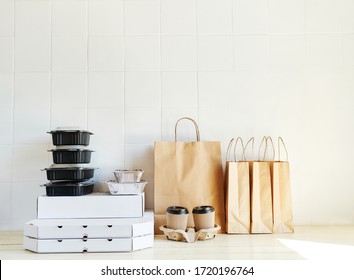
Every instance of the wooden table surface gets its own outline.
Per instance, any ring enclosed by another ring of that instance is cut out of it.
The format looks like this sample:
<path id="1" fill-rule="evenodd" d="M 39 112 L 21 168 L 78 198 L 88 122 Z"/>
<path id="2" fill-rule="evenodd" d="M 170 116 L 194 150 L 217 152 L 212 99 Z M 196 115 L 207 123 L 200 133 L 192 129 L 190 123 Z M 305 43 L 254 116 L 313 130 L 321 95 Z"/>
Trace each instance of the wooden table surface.
<path id="1" fill-rule="evenodd" d="M 354 225 L 351 226 L 299 226 L 295 228 L 295 233 L 289 234 L 268 234 L 234 235 L 221 234 L 217 235 L 215 239 L 204 241 L 198 241 L 194 243 L 179 242 L 167 240 L 164 236 L 155 236 L 154 247 L 138 251 L 126 253 L 82 253 L 68 254 L 64 253 L 54 254 L 38 254 L 23 249 L 23 232 L 19 231 L 5 232 L 0 232 L 0 260 L 23 260 L 27 259 L 50 260 L 56 259 L 89 260 L 96 259 L 108 260 L 112 259 L 117 260 L 121 259 L 130 260 L 169 260 L 174 259 L 185 260 L 224 259 L 247 260 L 291 260 L 325 258 L 325 257 L 334 258 L 340 257 L 344 254 L 348 254 L 354 258 Z M 327 256 L 320 252 L 328 252 Z"/>

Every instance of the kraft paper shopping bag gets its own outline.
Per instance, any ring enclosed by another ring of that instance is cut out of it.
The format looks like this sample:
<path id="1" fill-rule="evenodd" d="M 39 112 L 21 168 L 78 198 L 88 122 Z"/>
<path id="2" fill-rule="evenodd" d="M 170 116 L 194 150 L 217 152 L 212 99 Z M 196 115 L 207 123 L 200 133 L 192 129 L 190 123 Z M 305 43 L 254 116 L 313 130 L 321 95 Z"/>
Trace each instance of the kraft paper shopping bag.
<path id="1" fill-rule="evenodd" d="M 223 177 L 221 157 L 221 147 L 220 142 L 214 141 L 202 142 L 200 139 L 199 129 L 195 121 L 190 118 L 184 117 L 177 121 L 175 127 L 175 142 L 155 142 L 154 157 L 154 201 L 155 223 L 155 234 L 161 234 L 159 227 L 166 224 L 166 209 L 170 206 L 176 205 L 188 208 L 190 212 L 188 222 L 188 226 L 194 226 L 191 212 L 194 206 L 209 205 L 214 206 L 215 212 L 215 223 L 221 226 L 223 232 L 225 229 L 225 220 L 224 197 Z M 188 120 L 193 122 L 196 129 L 197 141 L 193 142 L 177 142 L 177 129 L 178 125 L 181 120 Z"/>
<path id="2" fill-rule="evenodd" d="M 273 233 L 289 233 L 294 232 L 293 219 L 292 202 L 291 195 L 290 174 L 288 158 L 288 153 L 283 140 L 280 136 L 278 139 L 278 161 L 273 161 L 272 177 L 273 185 L 272 183 L 273 205 Z M 280 161 L 280 145 L 282 144 L 285 150 L 286 154 L 286 161 Z"/>
<path id="3" fill-rule="evenodd" d="M 246 161 L 245 156 L 245 148 L 242 140 L 239 136 L 236 140 L 233 138 L 230 142 L 227 149 L 226 158 L 225 183 L 226 197 L 226 233 L 250 233 L 250 225 L 251 221 L 250 214 L 250 189 L 249 162 Z M 237 161 L 236 156 L 236 149 L 239 141 L 240 141 L 242 148 L 242 161 Z M 234 156 L 234 160 L 230 161 L 230 151 L 234 142 L 235 140 Z"/>
<path id="4" fill-rule="evenodd" d="M 250 162 L 251 184 L 251 233 L 272 233 L 273 228 L 272 201 L 272 161 L 266 161 L 265 158 L 267 151 L 268 147 L 267 140 L 270 138 L 264 137 L 258 151 L 258 161 Z M 265 147 L 264 154 L 262 161 L 260 155 L 260 151 L 264 143 Z M 274 158 L 274 147 L 273 149 L 273 160 Z"/>

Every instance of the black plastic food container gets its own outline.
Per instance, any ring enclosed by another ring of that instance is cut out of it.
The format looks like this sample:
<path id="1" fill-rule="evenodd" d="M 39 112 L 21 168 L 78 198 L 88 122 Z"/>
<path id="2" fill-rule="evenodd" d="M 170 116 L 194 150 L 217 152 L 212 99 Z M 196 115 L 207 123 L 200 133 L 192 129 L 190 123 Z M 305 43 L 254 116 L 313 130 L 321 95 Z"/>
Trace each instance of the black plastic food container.
<path id="1" fill-rule="evenodd" d="M 94 168 L 76 167 L 68 167 L 64 168 L 47 168 L 43 170 L 46 170 L 47 178 L 49 180 L 63 180 L 80 181 L 84 181 L 90 179 L 94 176 Z"/>
<path id="2" fill-rule="evenodd" d="M 48 150 L 53 153 L 53 162 L 56 164 L 67 164 L 86 163 L 90 163 L 92 150 L 82 149 L 55 149 L 51 150 Z"/>
<path id="3" fill-rule="evenodd" d="M 90 141 L 90 135 L 94 134 L 90 132 L 89 131 L 79 130 L 54 130 L 54 131 L 47 132 L 53 135 L 52 136 L 53 145 L 57 146 L 64 145 L 81 145 L 88 146 Z"/>
<path id="4" fill-rule="evenodd" d="M 92 193 L 93 191 L 94 183 L 92 182 L 77 182 L 65 181 L 62 181 L 58 182 L 51 182 L 43 185 L 41 186 L 46 187 L 46 195 L 49 196 L 80 196 Z M 62 206 L 65 207 L 65 205 Z"/>

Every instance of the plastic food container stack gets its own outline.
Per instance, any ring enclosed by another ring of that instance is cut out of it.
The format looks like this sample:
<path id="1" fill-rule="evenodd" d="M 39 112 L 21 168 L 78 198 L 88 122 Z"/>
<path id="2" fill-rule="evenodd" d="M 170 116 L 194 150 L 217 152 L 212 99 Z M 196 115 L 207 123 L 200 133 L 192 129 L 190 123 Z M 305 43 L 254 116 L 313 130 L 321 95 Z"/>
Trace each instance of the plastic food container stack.
<path id="1" fill-rule="evenodd" d="M 58 128 L 59 129 L 48 132 L 52 135 L 52 143 L 56 148 L 49 150 L 52 154 L 54 164 L 50 167 L 43 170 L 46 171 L 47 178 L 50 182 L 41 186 L 46 187 L 46 192 L 47 196 L 79 196 L 89 194 L 93 192 L 94 183 L 90 180 L 94 177 L 94 172 L 95 168 L 84 166 L 90 163 L 91 159 L 92 150 L 86 149 L 90 142 L 90 137 L 94 133 L 87 131 L 78 129 Z"/>
<path id="2" fill-rule="evenodd" d="M 117 181 L 113 181 L 109 188 L 112 194 L 105 192 L 93 192 L 94 184 L 92 180 L 95 169 L 89 166 L 92 151 L 87 148 L 90 141 L 91 132 L 78 129 L 58 129 L 50 132 L 52 136 L 54 148 L 48 151 L 53 154 L 53 163 L 50 167 L 43 169 L 46 173 L 49 182 L 43 185 L 46 189 L 46 195 L 39 196 L 37 200 L 37 218 L 26 223 L 24 233 L 23 245 L 24 249 L 38 253 L 126 252 L 134 251 L 153 247 L 154 237 L 154 218 L 153 211 L 145 211 L 145 199 L 144 188 L 147 182 L 140 180 L 144 170 L 116 170 Z"/>

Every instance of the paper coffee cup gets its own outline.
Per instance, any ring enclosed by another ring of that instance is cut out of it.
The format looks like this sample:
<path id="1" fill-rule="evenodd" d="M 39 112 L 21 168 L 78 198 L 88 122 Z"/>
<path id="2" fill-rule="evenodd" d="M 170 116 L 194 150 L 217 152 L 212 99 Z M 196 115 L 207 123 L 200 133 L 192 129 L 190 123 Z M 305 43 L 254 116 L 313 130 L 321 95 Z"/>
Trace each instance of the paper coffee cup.
<path id="1" fill-rule="evenodd" d="M 193 216 L 195 227 L 195 231 L 198 231 L 202 229 L 209 229 L 214 228 L 215 224 L 215 211 L 213 207 L 211 206 L 198 206 L 193 208 Z"/>
<path id="2" fill-rule="evenodd" d="M 178 230 L 183 230 L 185 231 L 187 227 L 188 216 L 189 212 L 187 208 L 179 206 L 171 206 L 167 208 L 166 213 L 167 224 L 167 228 Z"/>

